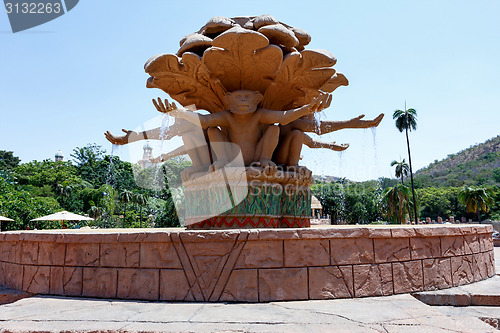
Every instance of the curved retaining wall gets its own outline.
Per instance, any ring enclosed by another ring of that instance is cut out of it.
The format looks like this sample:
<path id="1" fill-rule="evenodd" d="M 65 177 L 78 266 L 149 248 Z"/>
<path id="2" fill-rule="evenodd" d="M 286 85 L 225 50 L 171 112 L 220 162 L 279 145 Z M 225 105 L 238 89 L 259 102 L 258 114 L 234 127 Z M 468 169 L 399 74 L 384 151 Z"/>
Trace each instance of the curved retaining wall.
<path id="1" fill-rule="evenodd" d="M 262 302 L 277 300 L 294 300 L 344 298 L 386 295 L 447 288 L 482 280 L 494 275 L 492 227 L 488 225 L 469 225 L 465 226 L 369 227 L 321 227 L 305 229 L 272 229 L 195 231 L 180 229 L 139 229 L 71 231 L 37 231 L 0 233 L 0 285 L 32 293 L 75 296 L 129 299 L 181 301 L 229 301 Z"/>

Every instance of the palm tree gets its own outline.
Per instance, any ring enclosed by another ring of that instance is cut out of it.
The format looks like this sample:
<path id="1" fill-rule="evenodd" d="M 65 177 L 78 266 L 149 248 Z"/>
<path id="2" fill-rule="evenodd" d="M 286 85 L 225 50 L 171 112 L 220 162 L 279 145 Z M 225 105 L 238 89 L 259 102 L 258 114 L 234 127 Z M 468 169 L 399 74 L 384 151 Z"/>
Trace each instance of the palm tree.
<path id="1" fill-rule="evenodd" d="M 409 166 L 405 161 L 405 159 L 401 160 L 403 161 L 398 162 L 395 160 L 391 162 L 391 166 L 395 166 L 396 165 L 395 171 L 395 175 L 397 178 L 401 178 L 401 181 L 404 186 L 404 178 L 408 177 L 409 170 Z"/>
<path id="2" fill-rule="evenodd" d="M 134 200 L 140 207 L 140 228 L 142 228 L 142 212 L 143 206 L 145 206 L 146 205 L 148 201 L 148 197 L 146 195 L 138 193 L 139 194 L 135 194 L 134 199 Z"/>
<path id="3" fill-rule="evenodd" d="M 487 213 L 489 211 L 489 207 L 494 204 L 494 192 L 492 188 L 476 187 L 477 188 L 472 187 L 464 186 L 459 193 L 458 198 L 466 207 L 466 212 L 474 212 L 477 214 L 478 222 L 481 223 L 480 209 Z"/>
<path id="4" fill-rule="evenodd" d="M 406 185 L 400 184 L 396 184 L 393 188 L 389 188 L 383 193 L 380 204 L 381 204 L 381 209 L 386 217 L 390 218 L 394 217 L 398 223 L 402 224 L 406 215 L 410 213 L 410 209 L 411 201 L 410 196 L 409 189 Z"/>
<path id="5" fill-rule="evenodd" d="M 96 220 L 100 218 L 102 213 L 102 208 L 98 207 L 94 205 L 92 205 L 89 210 L 88 212 L 89 216 Z"/>
<path id="6" fill-rule="evenodd" d="M 417 126 L 417 120 L 416 122 L 417 113 L 415 109 L 406 109 L 406 102 L 405 105 L 405 110 L 395 110 L 393 114 L 393 119 L 395 119 L 395 124 L 399 131 L 402 132 L 405 130 L 406 134 L 407 147 L 409 160 L 410 174 L 412 190 L 413 200 L 413 206 L 414 210 L 415 222 L 418 223 L 418 217 L 417 212 L 415 191 L 414 186 L 412 165 L 409 140 L 408 131 L 416 130 Z"/>
<path id="7" fill-rule="evenodd" d="M 125 204 L 124 209 L 124 215 L 122 225 L 123 229 L 125 227 L 125 223 L 127 208 L 127 204 L 133 200 L 133 194 L 131 191 L 124 189 L 119 195 L 119 200 L 123 203 Z"/>

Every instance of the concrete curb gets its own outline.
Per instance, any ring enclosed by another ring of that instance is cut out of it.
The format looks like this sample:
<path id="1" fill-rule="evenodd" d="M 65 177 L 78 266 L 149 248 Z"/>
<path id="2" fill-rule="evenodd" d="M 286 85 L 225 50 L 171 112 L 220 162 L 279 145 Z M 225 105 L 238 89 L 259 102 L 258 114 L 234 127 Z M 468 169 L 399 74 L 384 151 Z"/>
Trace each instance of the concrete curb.
<path id="1" fill-rule="evenodd" d="M 492 278 L 468 285 L 461 286 L 442 290 L 414 293 L 413 296 L 423 302 L 429 305 L 446 306 L 500 306 L 500 276 L 497 275 Z"/>

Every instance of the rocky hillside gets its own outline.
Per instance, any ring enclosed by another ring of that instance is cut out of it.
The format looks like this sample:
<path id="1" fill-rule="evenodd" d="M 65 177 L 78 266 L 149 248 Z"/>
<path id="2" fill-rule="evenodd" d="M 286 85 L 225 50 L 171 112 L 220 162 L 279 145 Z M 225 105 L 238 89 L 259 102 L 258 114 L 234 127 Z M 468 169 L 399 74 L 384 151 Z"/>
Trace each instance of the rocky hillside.
<path id="1" fill-rule="evenodd" d="M 472 146 L 455 154 L 451 154 L 446 158 L 440 161 L 435 161 L 428 166 L 417 171 L 415 175 L 415 182 L 418 187 L 437 186 L 456 186 L 471 185 L 475 186 L 482 185 L 495 185 L 500 186 L 500 135 L 483 143 Z"/>

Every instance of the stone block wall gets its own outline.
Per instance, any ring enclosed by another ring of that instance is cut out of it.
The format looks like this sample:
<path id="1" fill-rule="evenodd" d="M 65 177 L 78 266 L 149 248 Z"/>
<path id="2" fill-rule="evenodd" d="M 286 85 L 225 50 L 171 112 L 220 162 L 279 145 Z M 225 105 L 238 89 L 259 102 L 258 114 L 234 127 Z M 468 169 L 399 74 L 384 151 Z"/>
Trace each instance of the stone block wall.
<path id="1" fill-rule="evenodd" d="M 487 225 L 449 226 L 381 227 L 323 227 L 303 229 L 271 229 L 194 231 L 181 229 L 64 231 L 44 231 L 10 232 L 0 234 L 0 285 L 35 294 L 45 294 L 126 299 L 180 301 L 226 301 L 265 302 L 270 301 L 345 298 L 387 295 L 448 288 L 485 279 L 494 275 L 492 227 Z"/>

